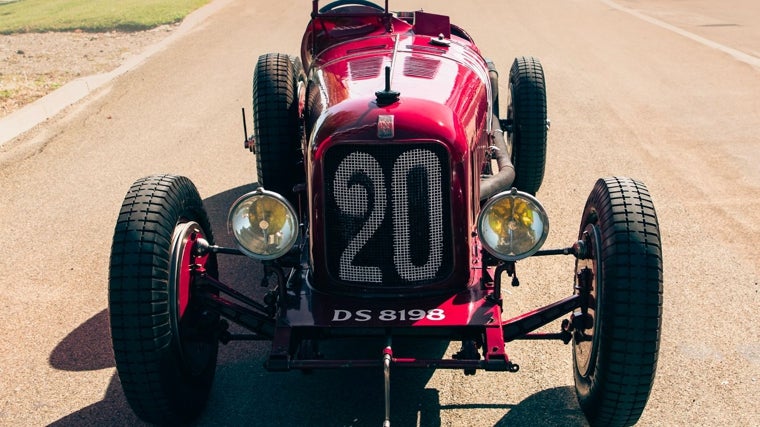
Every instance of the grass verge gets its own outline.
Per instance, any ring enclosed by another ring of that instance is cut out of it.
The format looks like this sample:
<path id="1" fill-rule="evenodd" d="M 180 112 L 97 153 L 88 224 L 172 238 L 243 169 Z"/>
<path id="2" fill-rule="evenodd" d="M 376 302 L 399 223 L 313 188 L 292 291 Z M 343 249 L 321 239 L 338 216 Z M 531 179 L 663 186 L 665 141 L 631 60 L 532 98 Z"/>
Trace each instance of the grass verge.
<path id="1" fill-rule="evenodd" d="M 161 25 L 179 22 L 189 13 L 205 4 L 211 0 L 18 0 L 12 1 L 0 0 L 0 34 L 8 34 L 30 32 L 72 31 L 79 30 L 87 32 L 124 31 L 138 31 L 153 28 Z"/>

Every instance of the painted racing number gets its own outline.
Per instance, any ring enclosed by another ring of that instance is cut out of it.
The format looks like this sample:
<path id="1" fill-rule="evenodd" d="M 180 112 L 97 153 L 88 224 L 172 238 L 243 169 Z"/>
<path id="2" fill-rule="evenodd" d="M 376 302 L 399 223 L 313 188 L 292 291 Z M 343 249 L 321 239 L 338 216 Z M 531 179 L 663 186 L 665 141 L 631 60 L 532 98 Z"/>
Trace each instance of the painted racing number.
<path id="1" fill-rule="evenodd" d="M 337 166 L 332 183 L 335 204 L 339 215 L 350 220 L 355 226 L 356 231 L 349 235 L 340 254 L 338 273 L 340 279 L 351 282 L 382 283 L 384 279 L 381 267 L 357 262 L 357 256 L 375 236 L 387 220 L 391 221 L 392 239 L 385 239 L 391 247 L 382 247 L 381 252 L 390 254 L 395 272 L 402 281 L 415 282 L 435 279 L 443 263 L 444 255 L 443 185 L 440 160 L 433 151 L 421 147 L 403 152 L 393 160 L 390 180 L 377 158 L 368 152 L 356 151 L 345 156 Z M 425 217 L 424 221 L 414 220 Z M 416 311 L 412 316 L 419 316 Z"/>

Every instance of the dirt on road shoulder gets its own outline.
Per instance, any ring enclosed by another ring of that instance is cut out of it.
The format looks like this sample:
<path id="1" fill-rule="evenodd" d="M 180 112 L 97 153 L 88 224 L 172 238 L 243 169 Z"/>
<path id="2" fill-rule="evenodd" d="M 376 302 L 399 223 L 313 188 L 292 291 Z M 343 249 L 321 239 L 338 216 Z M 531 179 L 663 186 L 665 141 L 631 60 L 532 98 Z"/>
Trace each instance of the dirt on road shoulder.
<path id="1" fill-rule="evenodd" d="M 56 89 L 77 78 L 111 71 L 117 68 L 127 59 L 153 44 L 170 35 L 180 24 L 162 26 L 148 31 L 95 33 L 75 32 L 35 33 L 0 35 L 0 118 L 4 117 Z"/>

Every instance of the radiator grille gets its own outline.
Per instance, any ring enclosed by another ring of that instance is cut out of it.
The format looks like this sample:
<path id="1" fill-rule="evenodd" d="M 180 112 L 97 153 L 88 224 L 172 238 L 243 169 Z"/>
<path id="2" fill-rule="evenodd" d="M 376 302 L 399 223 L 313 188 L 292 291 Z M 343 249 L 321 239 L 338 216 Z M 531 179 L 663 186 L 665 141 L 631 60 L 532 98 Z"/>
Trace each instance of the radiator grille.
<path id="1" fill-rule="evenodd" d="M 349 285 L 377 287 L 400 287 L 419 286 L 439 282 L 449 276 L 453 269 L 453 255 L 448 154 L 443 146 L 435 143 L 418 143 L 410 145 L 385 144 L 379 145 L 338 145 L 329 149 L 325 155 L 324 165 L 325 189 L 325 256 L 329 273 L 333 279 Z"/>

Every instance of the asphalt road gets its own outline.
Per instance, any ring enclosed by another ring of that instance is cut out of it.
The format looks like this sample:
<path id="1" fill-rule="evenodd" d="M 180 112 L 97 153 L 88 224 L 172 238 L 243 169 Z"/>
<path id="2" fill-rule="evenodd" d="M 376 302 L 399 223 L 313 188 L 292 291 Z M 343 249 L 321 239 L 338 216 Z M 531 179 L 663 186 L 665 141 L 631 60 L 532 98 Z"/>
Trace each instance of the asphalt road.
<path id="1" fill-rule="evenodd" d="M 541 57 L 546 73 L 552 122 L 546 180 L 539 194 L 553 222 L 547 247 L 563 247 L 574 240 L 585 199 L 598 176 L 633 176 L 646 182 L 653 196 L 661 225 L 665 267 L 664 317 L 660 358 L 655 386 L 640 425 L 760 425 L 760 330 L 756 319 L 760 303 L 760 3 L 753 0 L 657 0 L 485 1 L 451 2 L 391 0 L 393 10 L 423 9 L 452 15 L 452 21 L 466 28 L 506 75 L 515 55 Z M 204 197 L 218 235 L 224 236 L 227 206 L 255 179 L 254 157 L 242 148 L 241 105 L 250 110 L 251 76 L 257 56 L 268 51 L 296 54 L 310 8 L 310 1 L 231 1 L 183 37 L 79 103 L 0 149 L 0 404 L 0 425 L 139 425 L 126 403 L 115 372 L 109 340 L 106 289 L 110 241 L 121 199 L 134 179 L 147 174 L 169 172 L 190 176 Z M 394 426 L 584 425 L 583 418 L 573 395 L 570 348 L 558 343 L 516 342 L 506 348 L 511 358 L 522 366 L 519 373 L 479 373 L 472 378 L 453 371 L 398 373 L 393 382 Z M 248 425 L 379 426 L 382 419 L 381 376 L 374 372 L 267 373 L 261 366 L 267 351 L 265 344 L 235 344 L 223 348 L 211 402 L 198 425 Z M 504 292 L 509 315 L 550 302 L 570 294 L 572 260 L 543 258 L 519 263 L 522 287 Z M 223 277 L 232 281 L 254 276 L 250 289 L 255 289 L 259 271 L 250 260 L 223 263 Z"/>

